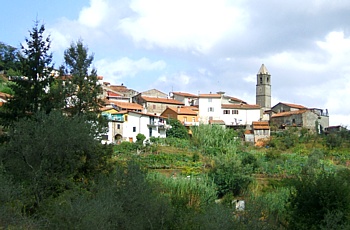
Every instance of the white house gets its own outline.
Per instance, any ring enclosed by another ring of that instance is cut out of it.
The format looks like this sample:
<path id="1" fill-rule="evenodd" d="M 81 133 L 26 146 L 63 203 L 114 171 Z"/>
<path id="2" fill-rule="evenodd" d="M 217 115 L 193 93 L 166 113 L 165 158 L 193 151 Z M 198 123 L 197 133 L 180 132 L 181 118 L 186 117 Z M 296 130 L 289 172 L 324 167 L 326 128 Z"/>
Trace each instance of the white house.
<path id="1" fill-rule="evenodd" d="M 257 121 L 260 119 L 260 115 L 261 107 L 258 105 L 254 105 L 248 104 L 244 101 L 234 97 L 226 96 L 223 92 L 219 92 L 216 94 L 199 94 L 199 122 L 205 124 L 213 123 L 215 121 L 223 123 L 228 126 L 251 125 L 253 121 Z"/>
<path id="2" fill-rule="evenodd" d="M 260 111 L 261 107 L 259 105 L 241 104 L 223 104 L 221 105 L 222 111 L 222 116 L 221 120 L 223 120 L 227 126 L 244 125 L 251 125 L 253 121 L 258 121 L 260 118 Z"/>
<path id="3" fill-rule="evenodd" d="M 185 106 L 198 106 L 198 96 L 193 94 L 182 92 L 172 92 L 172 98 L 183 103 L 184 103 Z"/>
<path id="4" fill-rule="evenodd" d="M 199 94 L 199 98 L 198 102 L 199 108 L 199 122 L 203 124 L 209 124 L 210 119 L 211 120 L 221 120 L 221 113 L 222 115 L 221 106 L 221 94 L 215 94 L 209 93 L 211 94 Z"/>
<path id="5" fill-rule="evenodd" d="M 147 140 L 151 137 L 157 137 L 166 138 L 166 129 L 169 128 L 165 121 L 162 117 L 155 115 L 138 112 L 130 111 L 123 111 L 119 112 L 114 112 L 114 114 L 101 114 L 105 116 L 109 119 L 108 125 L 109 129 L 107 134 L 104 137 L 103 143 L 118 143 L 123 141 L 136 142 L 136 137 L 139 133 L 144 134 Z"/>

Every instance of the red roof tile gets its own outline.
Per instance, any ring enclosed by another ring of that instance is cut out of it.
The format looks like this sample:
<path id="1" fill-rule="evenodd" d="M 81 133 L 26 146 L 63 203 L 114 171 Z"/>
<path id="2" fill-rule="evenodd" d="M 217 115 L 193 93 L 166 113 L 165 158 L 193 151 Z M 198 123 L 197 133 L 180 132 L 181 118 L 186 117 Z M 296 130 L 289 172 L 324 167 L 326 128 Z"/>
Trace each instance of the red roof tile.
<path id="1" fill-rule="evenodd" d="M 221 98 L 221 94 L 199 94 L 199 97 L 202 98 Z"/>
<path id="2" fill-rule="evenodd" d="M 107 95 L 110 97 L 118 97 L 122 96 L 122 95 L 111 91 L 107 91 Z"/>
<path id="3" fill-rule="evenodd" d="M 113 102 L 115 106 L 119 107 L 123 109 L 139 110 L 143 110 L 143 106 L 136 103 L 132 103 L 124 102 L 114 101 L 116 102 Z"/>
<path id="4" fill-rule="evenodd" d="M 281 117 L 292 116 L 290 115 L 301 114 L 306 112 L 309 110 L 304 109 L 302 110 L 291 111 L 283 112 L 275 114 L 272 115 L 271 118 Z"/>
<path id="5" fill-rule="evenodd" d="M 167 108 L 173 111 L 178 114 L 185 115 L 197 115 L 197 112 L 196 112 L 191 109 L 186 107 L 182 107 L 174 108 L 169 107 Z"/>
<path id="6" fill-rule="evenodd" d="M 187 97 L 191 97 L 198 98 L 198 96 L 193 94 L 182 92 L 172 92 L 173 94 L 182 96 Z"/>
<path id="7" fill-rule="evenodd" d="M 306 109 L 308 108 L 302 105 L 297 104 L 287 103 L 280 102 L 280 103 L 288 106 L 292 108 L 302 109 Z"/>
<path id="8" fill-rule="evenodd" d="M 253 127 L 253 129 L 258 130 L 256 129 L 263 130 L 269 130 L 270 128 L 268 121 L 256 121 L 252 123 Z"/>

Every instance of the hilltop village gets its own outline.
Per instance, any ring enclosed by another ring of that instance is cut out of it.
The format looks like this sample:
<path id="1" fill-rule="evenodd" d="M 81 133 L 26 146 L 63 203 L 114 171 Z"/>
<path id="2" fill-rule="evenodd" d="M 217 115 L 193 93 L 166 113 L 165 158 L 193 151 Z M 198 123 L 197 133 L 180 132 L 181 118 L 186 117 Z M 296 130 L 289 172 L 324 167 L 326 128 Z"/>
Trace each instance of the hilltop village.
<path id="1" fill-rule="evenodd" d="M 168 118 L 179 120 L 191 133 L 190 127 L 202 124 L 208 124 L 221 126 L 234 129 L 245 129 L 244 136 L 245 141 L 256 143 L 270 137 L 270 130 L 286 129 L 289 127 L 304 127 L 310 131 L 319 133 L 325 131 L 329 125 L 329 115 L 327 109 L 312 108 L 308 108 L 302 105 L 283 102 L 280 102 L 271 107 L 271 75 L 263 63 L 257 73 L 256 88 L 256 104 L 249 104 L 242 99 L 227 95 L 223 92 L 220 92 L 195 95 L 187 92 L 171 92 L 168 94 L 155 89 L 151 89 L 143 92 L 138 92 L 123 85 L 112 85 L 108 82 L 103 82 L 103 77 L 99 77 L 99 82 L 103 88 L 103 98 L 105 105 L 101 110 L 102 115 L 106 117 L 109 121 L 109 132 L 103 136 L 103 143 L 119 143 L 122 141 L 127 141 L 132 142 L 136 141 L 137 134 L 142 133 L 146 138 L 155 137 L 166 137 L 166 129 L 172 128 L 165 123 Z"/>

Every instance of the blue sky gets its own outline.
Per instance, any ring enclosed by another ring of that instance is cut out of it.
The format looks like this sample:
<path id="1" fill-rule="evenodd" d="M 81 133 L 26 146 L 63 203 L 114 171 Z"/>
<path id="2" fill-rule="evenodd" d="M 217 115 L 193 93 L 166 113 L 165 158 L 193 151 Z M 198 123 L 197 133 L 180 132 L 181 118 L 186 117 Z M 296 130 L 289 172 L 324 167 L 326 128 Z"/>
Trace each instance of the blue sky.
<path id="1" fill-rule="evenodd" d="M 263 62 L 272 76 L 272 104 L 283 102 L 295 103 L 329 110 L 331 126 L 341 124 L 350 127 L 350 23 L 350 1 L 295 0 L 291 1 L 269 0 L 264 1 L 254 0 L 249 1 L 241 0 L 232 1 L 224 0 L 78 0 L 71 1 L 13 0 L 3 2 L 0 17 L 0 41 L 16 47 L 27 38 L 36 18 L 45 24 L 46 29 L 52 40 L 52 49 L 56 68 L 62 63 L 64 50 L 73 42 L 81 38 L 95 56 L 94 65 L 100 75 L 113 84 L 123 84 L 139 92 L 154 88 L 167 93 L 173 90 L 196 94 L 223 91 L 228 95 L 240 98 L 251 104 L 255 103 L 256 74 Z"/>

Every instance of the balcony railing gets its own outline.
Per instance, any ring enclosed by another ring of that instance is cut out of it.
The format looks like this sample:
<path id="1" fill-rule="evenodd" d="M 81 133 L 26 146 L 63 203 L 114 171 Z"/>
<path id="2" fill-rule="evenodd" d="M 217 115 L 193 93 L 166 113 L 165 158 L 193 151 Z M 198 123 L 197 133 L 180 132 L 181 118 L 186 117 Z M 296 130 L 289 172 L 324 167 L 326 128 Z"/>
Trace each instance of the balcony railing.
<path id="1" fill-rule="evenodd" d="M 183 125 L 188 126 L 199 126 L 199 122 L 189 122 L 185 121 L 184 120 Z"/>

